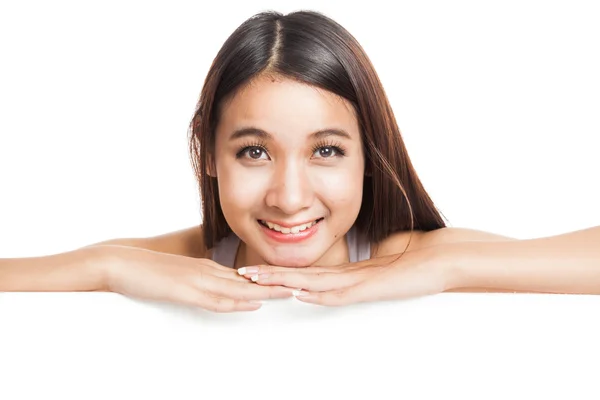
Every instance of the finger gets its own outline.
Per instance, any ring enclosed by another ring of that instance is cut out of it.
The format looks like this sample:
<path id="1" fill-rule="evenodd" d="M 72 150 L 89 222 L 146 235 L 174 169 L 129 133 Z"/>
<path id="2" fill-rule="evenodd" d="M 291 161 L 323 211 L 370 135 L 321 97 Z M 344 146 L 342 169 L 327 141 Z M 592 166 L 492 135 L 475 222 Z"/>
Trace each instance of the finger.
<path id="1" fill-rule="evenodd" d="M 368 301 L 370 292 L 366 284 L 360 284 L 343 288 L 321 292 L 309 292 L 301 291 L 297 293 L 295 297 L 299 300 L 303 302 L 317 304 L 327 306 L 341 306 Z M 375 299 L 371 299 L 373 302 Z"/>
<path id="2" fill-rule="evenodd" d="M 260 286 L 246 280 L 239 282 L 214 276 L 204 280 L 201 284 L 201 288 L 222 297 L 244 300 L 259 300 L 283 298 L 288 298 L 292 296 L 292 289 L 280 286 Z"/>
<path id="3" fill-rule="evenodd" d="M 280 285 L 265 286 L 257 285 L 251 282 L 247 281 L 243 283 L 236 283 L 237 287 L 235 297 L 238 298 L 248 300 L 276 299 L 285 298 L 289 298 L 293 296 L 293 289 L 291 288 Z"/>
<path id="4" fill-rule="evenodd" d="M 222 265 L 210 259 L 198 259 L 198 265 L 202 265 L 209 266 L 217 270 L 224 272 L 233 271 L 235 272 L 235 269 L 232 268 L 227 266 Z"/>
<path id="5" fill-rule="evenodd" d="M 226 313 L 238 311 L 253 311 L 261 308 L 262 304 L 259 302 L 253 302 L 244 300 L 220 297 L 206 292 L 199 293 L 196 291 L 191 291 L 187 296 L 183 296 L 179 302 L 185 304 L 196 307 L 199 307 L 211 311 L 221 313 Z"/>
<path id="6" fill-rule="evenodd" d="M 384 267 L 384 266 L 399 256 L 394 255 L 392 256 L 388 256 L 365 260 L 358 262 L 347 263 L 334 266 L 324 267 L 317 266 L 297 267 L 286 267 L 271 265 L 261 265 L 238 268 L 237 273 L 247 278 L 257 274 L 265 273 L 288 272 L 294 272 L 312 274 L 325 272 L 336 273 L 342 273 L 352 271 Z"/>
<path id="7" fill-rule="evenodd" d="M 368 259 L 360 261 L 337 265 L 338 266 L 328 267 L 333 271 L 345 271 L 368 270 L 374 270 L 372 269 L 380 270 L 385 268 L 394 262 L 398 261 L 405 253 L 401 253 L 399 254 L 395 254 L 383 256 L 379 256 L 375 258 Z"/>
<path id="8" fill-rule="evenodd" d="M 394 254 L 389 256 L 384 256 L 346 264 L 342 264 L 337 266 L 331 267 L 334 271 L 350 271 L 367 270 L 371 270 L 375 269 L 379 270 L 383 269 L 390 264 L 395 261 L 399 259 L 401 255 Z"/>
<path id="9" fill-rule="evenodd" d="M 228 267 L 223 266 L 209 259 L 204 259 L 199 262 L 195 262 L 196 268 L 202 274 L 206 273 L 212 275 L 241 282 L 245 281 L 245 278 L 237 273 L 235 269 Z"/>
<path id="10" fill-rule="evenodd" d="M 250 279 L 260 285 L 277 285 L 292 288 L 301 288 L 310 291 L 326 291 L 343 288 L 357 284 L 364 279 L 364 275 L 353 273 L 346 273 L 342 274 L 338 273 L 324 272 L 309 274 L 294 272 L 276 272 L 272 273 L 258 274 Z"/>
<path id="11" fill-rule="evenodd" d="M 243 267 L 238 269 L 237 272 L 240 275 L 249 278 L 257 274 L 265 273 L 288 272 L 292 272 L 312 274 L 319 273 L 327 272 L 336 273 L 343 272 L 343 270 L 339 268 L 327 267 L 315 267 L 311 266 L 307 267 L 285 267 L 269 265 L 262 265 L 258 266 Z"/>
<path id="12" fill-rule="evenodd" d="M 210 273 L 216 276 L 221 278 L 228 279 L 239 282 L 247 282 L 247 280 L 244 276 L 240 276 L 234 269 L 230 268 L 227 269 L 229 270 L 211 269 Z"/>
<path id="13" fill-rule="evenodd" d="M 202 307 L 211 311 L 216 312 L 223 313 L 239 311 L 253 311 L 258 309 L 263 305 L 259 302 L 252 302 L 244 300 L 237 299 L 233 299 L 218 297 L 211 297 L 206 301 L 202 302 Z"/>

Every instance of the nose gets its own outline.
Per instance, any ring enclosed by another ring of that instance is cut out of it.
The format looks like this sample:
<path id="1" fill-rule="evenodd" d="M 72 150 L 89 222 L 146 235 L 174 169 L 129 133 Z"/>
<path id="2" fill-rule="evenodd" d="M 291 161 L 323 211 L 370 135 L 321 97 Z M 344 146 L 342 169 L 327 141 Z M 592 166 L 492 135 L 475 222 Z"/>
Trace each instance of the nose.
<path id="1" fill-rule="evenodd" d="M 295 162 L 289 162 L 283 165 L 276 166 L 272 177 L 272 181 L 269 188 L 265 199 L 267 206 L 277 208 L 286 214 L 291 215 L 296 213 L 311 206 L 314 198 L 314 193 L 309 175 L 305 165 Z"/>

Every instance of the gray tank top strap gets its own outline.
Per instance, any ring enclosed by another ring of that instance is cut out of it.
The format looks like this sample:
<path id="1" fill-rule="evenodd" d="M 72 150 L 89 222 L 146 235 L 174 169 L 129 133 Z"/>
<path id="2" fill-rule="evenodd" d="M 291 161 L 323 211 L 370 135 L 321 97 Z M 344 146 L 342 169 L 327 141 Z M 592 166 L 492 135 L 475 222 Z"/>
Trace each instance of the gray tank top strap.
<path id="1" fill-rule="evenodd" d="M 347 232 L 346 236 L 349 252 L 349 258 L 350 262 L 357 262 L 366 260 L 370 259 L 370 253 L 371 247 L 370 243 L 364 235 L 360 234 L 360 232 L 354 226 Z"/>
<path id="2" fill-rule="evenodd" d="M 212 260 L 224 266 L 234 268 L 236 255 L 239 245 L 239 238 L 233 232 L 216 244 L 212 252 Z M 349 251 L 349 258 L 350 262 L 357 262 L 370 259 L 370 243 L 364 235 L 360 234 L 358 230 L 353 226 L 346 235 L 346 239 Z"/>

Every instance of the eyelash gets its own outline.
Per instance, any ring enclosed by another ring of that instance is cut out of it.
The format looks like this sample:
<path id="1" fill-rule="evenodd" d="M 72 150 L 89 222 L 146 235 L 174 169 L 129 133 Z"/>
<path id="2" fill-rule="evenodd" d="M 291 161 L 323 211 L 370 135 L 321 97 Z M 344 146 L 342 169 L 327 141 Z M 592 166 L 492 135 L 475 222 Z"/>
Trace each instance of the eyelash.
<path id="1" fill-rule="evenodd" d="M 341 157 L 345 156 L 346 152 L 342 145 L 338 142 L 333 141 L 329 140 L 322 140 L 314 145 L 312 149 L 313 154 L 318 150 L 322 148 L 327 147 L 334 149 L 334 150 L 336 154 L 334 157 Z"/>
<path id="2" fill-rule="evenodd" d="M 265 142 L 260 141 L 256 141 L 258 142 L 251 142 L 247 143 L 240 147 L 240 148 L 236 154 L 236 159 L 242 158 L 247 151 L 253 148 L 259 148 L 265 152 L 266 153 L 268 153 Z"/>
<path id="3" fill-rule="evenodd" d="M 326 147 L 331 148 L 335 151 L 336 155 L 327 158 L 342 157 L 346 156 L 346 151 L 342 145 L 338 142 L 324 140 L 319 142 L 312 147 L 312 155 L 318 150 Z M 243 158 L 245 153 L 249 150 L 253 148 L 259 148 L 263 151 L 268 154 L 268 151 L 265 143 L 261 141 L 254 142 L 250 142 L 245 144 L 240 147 L 236 154 L 236 159 Z"/>

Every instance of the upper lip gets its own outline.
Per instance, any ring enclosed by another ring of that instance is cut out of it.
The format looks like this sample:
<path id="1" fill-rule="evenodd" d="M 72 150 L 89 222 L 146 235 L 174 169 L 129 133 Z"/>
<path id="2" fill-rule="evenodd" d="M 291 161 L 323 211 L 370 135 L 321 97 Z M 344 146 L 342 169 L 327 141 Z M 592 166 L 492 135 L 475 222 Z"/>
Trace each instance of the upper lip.
<path id="1" fill-rule="evenodd" d="M 308 220 L 304 222 L 298 222 L 292 223 L 280 221 L 276 221 L 267 219 L 259 219 L 262 221 L 268 222 L 279 225 L 279 226 L 289 228 L 297 226 L 302 225 L 316 221 L 321 218 L 313 218 L 315 219 Z"/>

